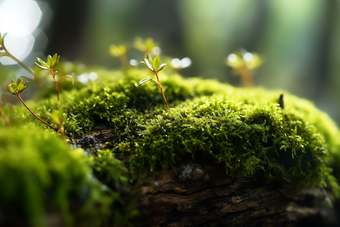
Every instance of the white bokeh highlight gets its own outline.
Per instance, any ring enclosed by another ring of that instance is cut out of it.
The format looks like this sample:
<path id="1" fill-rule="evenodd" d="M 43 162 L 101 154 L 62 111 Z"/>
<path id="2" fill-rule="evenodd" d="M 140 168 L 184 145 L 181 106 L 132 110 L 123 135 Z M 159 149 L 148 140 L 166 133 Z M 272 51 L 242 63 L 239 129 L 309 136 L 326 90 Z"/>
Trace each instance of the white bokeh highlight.
<path id="1" fill-rule="evenodd" d="M 43 14 L 39 6 L 36 1 L 30 0 L 0 0 L 0 31 L 2 35 L 7 33 L 5 40 L 5 45 L 7 49 L 11 54 L 15 56 L 22 62 L 31 52 L 33 48 L 35 42 L 35 38 L 32 34 L 36 29 L 39 25 Z M 16 62 L 11 59 L 7 57 L 2 57 L 0 61 L 3 65 L 16 64 Z"/>

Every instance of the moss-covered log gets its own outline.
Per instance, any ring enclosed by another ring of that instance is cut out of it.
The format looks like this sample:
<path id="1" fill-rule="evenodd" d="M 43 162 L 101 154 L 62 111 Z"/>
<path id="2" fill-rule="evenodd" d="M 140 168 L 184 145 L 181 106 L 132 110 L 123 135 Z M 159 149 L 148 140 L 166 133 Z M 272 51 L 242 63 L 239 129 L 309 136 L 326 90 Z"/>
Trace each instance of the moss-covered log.
<path id="1" fill-rule="evenodd" d="M 65 126 L 65 133 L 74 141 L 78 140 L 78 146 L 84 146 L 86 157 L 79 156 L 80 149 L 72 149 L 53 132 L 33 119 L 21 106 L 16 108 L 13 133 L 9 133 L 3 125 L 0 129 L 1 147 L 5 148 L 0 155 L 0 181 L 4 186 L 0 188 L 0 221 L 7 222 L 9 215 L 17 215 L 32 226 L 46 226 L 46 216 L 57 212 L 63 223 L 72 226 L 120 226 L 132 223 L 137 226 L 236 226 L 262 224 L 270 226 L 298 224 L 312 218 L 322 221 L 324 210 L 331 211 L 325 207 L 326 201 L 336 203 L 335 196 L 339 196 L 339 187 L 337 181 L 339 174 L 337 166 L 340 160 L 340 132 L 332 120 L 309 102 L 286 93 L 284 97 L 284 108 L 279 98 L 283 91 L 268 91 L 261 88 L 247 89 L 237 88 L 210 80 L 184 79 L 178 75 L 161 75 L 163 88 L 171 110 L 167 110 L 157 87 L 153 84 L 146 84 L 141 87 L 137 86 L 139 80 L 148 76 L 149 72 L 133 70 L 112 72 L 98 69 L 96 73 L 99 79 L 81 88 L 80 84 L 59 95 L 68 116 Z M 45 92 L 44 96 L 27 103 L 42 119 L 53 124 L 46 114 L 59 106 L 57 100 Z M 302 198 L 318 194 L 315 199 L 320 205 L 316 206 L 305 204 Z M 43 147 L 50 140 L 61 146 L 56 149 Z M 14 206 L 21 210 L 18 214 L 7 208 Z M 79 141 L 85 135 L 95 136 L 92 140 L 88 137 Z M 30 165 L 21 165 L 22 160 L 29 161 Z M 27 173 L 27 177 L 18 177 L 22 172 Z M 38 135 L 45 135 L 48 141 L 41 139 Z M 28 182 L 34 182 L 31 189 Z M 39 199 L 34 203 L 32 197 Z M 21 130 L 21 135 L 15 131 Z"/>

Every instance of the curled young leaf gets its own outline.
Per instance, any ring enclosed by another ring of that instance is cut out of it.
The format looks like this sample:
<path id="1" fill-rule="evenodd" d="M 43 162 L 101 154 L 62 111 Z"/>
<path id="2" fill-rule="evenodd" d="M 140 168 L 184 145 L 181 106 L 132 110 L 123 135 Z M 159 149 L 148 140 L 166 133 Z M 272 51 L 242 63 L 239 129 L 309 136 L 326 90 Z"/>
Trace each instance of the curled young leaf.
<path id="1" fill-rule="evenodd" d="M 69 75 L 65 75 L 67 76 L 62 77 L 59 82 L 59 86 L 60 84 L 64 79 L 68 78 L 72 80 L 72 86 L 74 83 L 74 79 Z"/>

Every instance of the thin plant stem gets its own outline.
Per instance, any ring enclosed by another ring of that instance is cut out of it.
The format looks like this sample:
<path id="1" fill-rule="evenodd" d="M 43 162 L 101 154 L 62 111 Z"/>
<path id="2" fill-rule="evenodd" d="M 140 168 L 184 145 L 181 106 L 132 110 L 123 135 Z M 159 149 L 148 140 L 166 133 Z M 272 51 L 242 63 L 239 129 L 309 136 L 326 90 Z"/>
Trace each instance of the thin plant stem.
<path id="1" fill-rule="evenodd" d="M 11 58 L 16 62 L 23 68 L 28 72 L 35 78 L 35 76 L 33 70 L 31 69 L 18 59 L 14 56 L 6 49 L 5 45 L 2 46 L 4 50 L 7 54 L 6 56 L 7 56 Z"/>
<path id="2" fill-rule="evenodd" d="M 57 131 L 59 130 L 53 127 L 49 124 L 34 114 L 30 109 L 21 98 L 19 94 L 16 94 L 19 99 L 22 103 L 29 111 L 34 117 L 49 127 L 55 131 Z"/>
<path id="3" fill-rule="evenodd" d="M 127 69 L 129 67 L 126 54 L 121 54 L 123 55 L 119 55 L 120 60 L 123 67 L 123 68 Z"/>
<path id="4" fill-rule="evenodd" d="M 243 87 L 247 87 L 249 88 L 253 87 L 252 75 L 252 71 L 246 68 L 246 67 L 243 67 L 239 68 L 239 70 L 240 74 L 242 82 L 242 84 L 245 86 Z"/>
<path id="5" fill-rule="evenodd" d="M 60 100 L 59 97 L 59 85 L 56 79 L 55 72 L 54 73 L 53 69 L 49 69 L 50 72 L 52 76 L 56 87 L 56 91 L 57 95 L 58 105 L 61 106 Z"/>
<path id="6" fill-rule="evenodd" d="M 45 86 L 43 85 L 40 78 L 36 77 L 33 70 L 27 66 L 13 55 L 6 49 L 5 45 L 2 45 L 3 49 L 6 53 L 5 57 L 6 56 L 9 57 L 13 60 L 23 68 L 29 73 L 33 76 L 34 79 L 40 87 L 41 87 Z"/>
<path id="7" fill-rule="evenodd" d="M 169 111 L 170 109 L 165 96 L 160 82 L 157 71 L 155 69 L 154 73 L 155 72 L 157 79 L 159 88 L 160 88 L 164 101 Z"/>
<path id="8" fill-rule="evenodd" d="M 67 138 L 64 132 L 64 129 L 62 125 L 59 129 L 59 131 L 62 137 L 66 142 L 67 140 Z"/>

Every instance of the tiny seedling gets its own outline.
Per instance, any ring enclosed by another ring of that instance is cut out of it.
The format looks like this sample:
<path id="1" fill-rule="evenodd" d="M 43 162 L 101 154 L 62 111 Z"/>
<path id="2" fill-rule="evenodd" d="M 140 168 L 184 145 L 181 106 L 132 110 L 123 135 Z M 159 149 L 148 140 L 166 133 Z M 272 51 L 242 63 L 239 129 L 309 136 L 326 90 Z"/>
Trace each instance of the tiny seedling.
<path id="1" fill-rule="evenodd" d="M 165 103 L 168 109 L 170 109 L 165 97 L 161 84 L 159 78 L 158 73 L 168 64 L 163 63 L 162 65 L 160 62 L 160 58 L 157 54 L 153 60 L 148 54 L 144 59 L 144 61 L 142 61 L 137 65 L 142 64 L 146 65 L 149 70 L 155 73 L 157 80 L 149 78 L 145 78 L 140 81 L 138 85 L 139 86 L 149 81 L 153 81 L 154 82 L 158 85 L 160 89 Z"/>
<path id="2" fill-rule="evenodd" d="M 134 41 L 134 48 L 143 53 L 145 57 L 146 56 L 152 54 L 159 54 L 160 52 L 160 48 L 158 44 L 154 42 L 155 41 L 151 38 L 146 38 L 148 39 L 144 40 L 138 36 Z"/>
<path id="3" fill-rule="evenodd" d="M 67 118 L 67 114 L 64 112 L 63 108 L 59 108 L 59 110 L 58 111 L 54 109 L 50 115 L 50 116 L 55 124 L 56 124 L 62 137 L 66 142 L 67 138 L 65 134 L 64 127 L 64 123 L 65 123 Z"/>
<path id="4" fill-rule="evenodd" d="M 33 70 L 31 69 L 18 59 L 9 52 L 6 47 L 4 43 L 4 39 L 7 34 L 6 32 L 2 37 L 1 32 L 0 34 L 0 51 L 3 51 L 1 52 L 0 53 L 0 58 L 3 57 L 9 57 L 19 64 L 19 65 L 32 75 L 34 78 L 35 76 Z"/>
<path id="5" fill-rule="evenodd" d="M 59 62 L 60 56 L 56 54 L 53 55 L 55 56 L 48 55 L 47 60 L 46 62 L 39 58 L 37 58 L 37 61 L 40 63 L 35 62 L 36 65 L 42 69 L 50 72 L 53 79 L 56 87 L 57 97 L 58 103 L 60 107 L 61 105 L 59 97 L 59 90 L 60 84 L 64 79 L 69 78 L 72 80 L 72 84 L 74 84 L 74 80 L 71 76 L 67 75 L 62 77 L 59 82 L 57 81 L 56 77 L 57 71 L 54 71 L 54 69 Z"/>
<path id="6" fill-rule="evenodd" d="M 239 75 L 241 76 L 242 84 L 246 87 L 253 87 L 252 77 L 254 70 L 255 69 L 259 67 L 262 63 L 263 61 L 259 55 L 254 53 L 247 52 L 243 50 L 241 51 L 232 53 L 228 56 L 226 60 L 226 64 L 232 68 L 233 68 L 233 72 L 235 75 Z"/>
<path id="7" fill-rule="evenodd" d="M 21 102 L 29 111 L 34 117 L 52 129 L 56 131 L 58 131 L 58 130 L 51 126 L 51 125 L 44 121 L 33 113 L 30 109 L 21 98 L 20 95 L 27 87 L 28 86 L 28 82 L 27 82 L 24 84 L 22 80 L 19 77 L 16 83 L 14 80 L 11 81 L 12 83 L 8 85 L 7 86 L 8 91 L 12 94 L 17 96 L 18 98 Z"/>
<path id="8" fill-rule="evenodd" d="M 121 63 L 124 68 L 128 68 L 128 63 L 126 54 L 127 50 L 127 49 L 126 45 L 121 44 L 119 45 L 111 45 L 109 49 L 111 56 L 116 57 L 118 57 L 120 59 Z"/>

